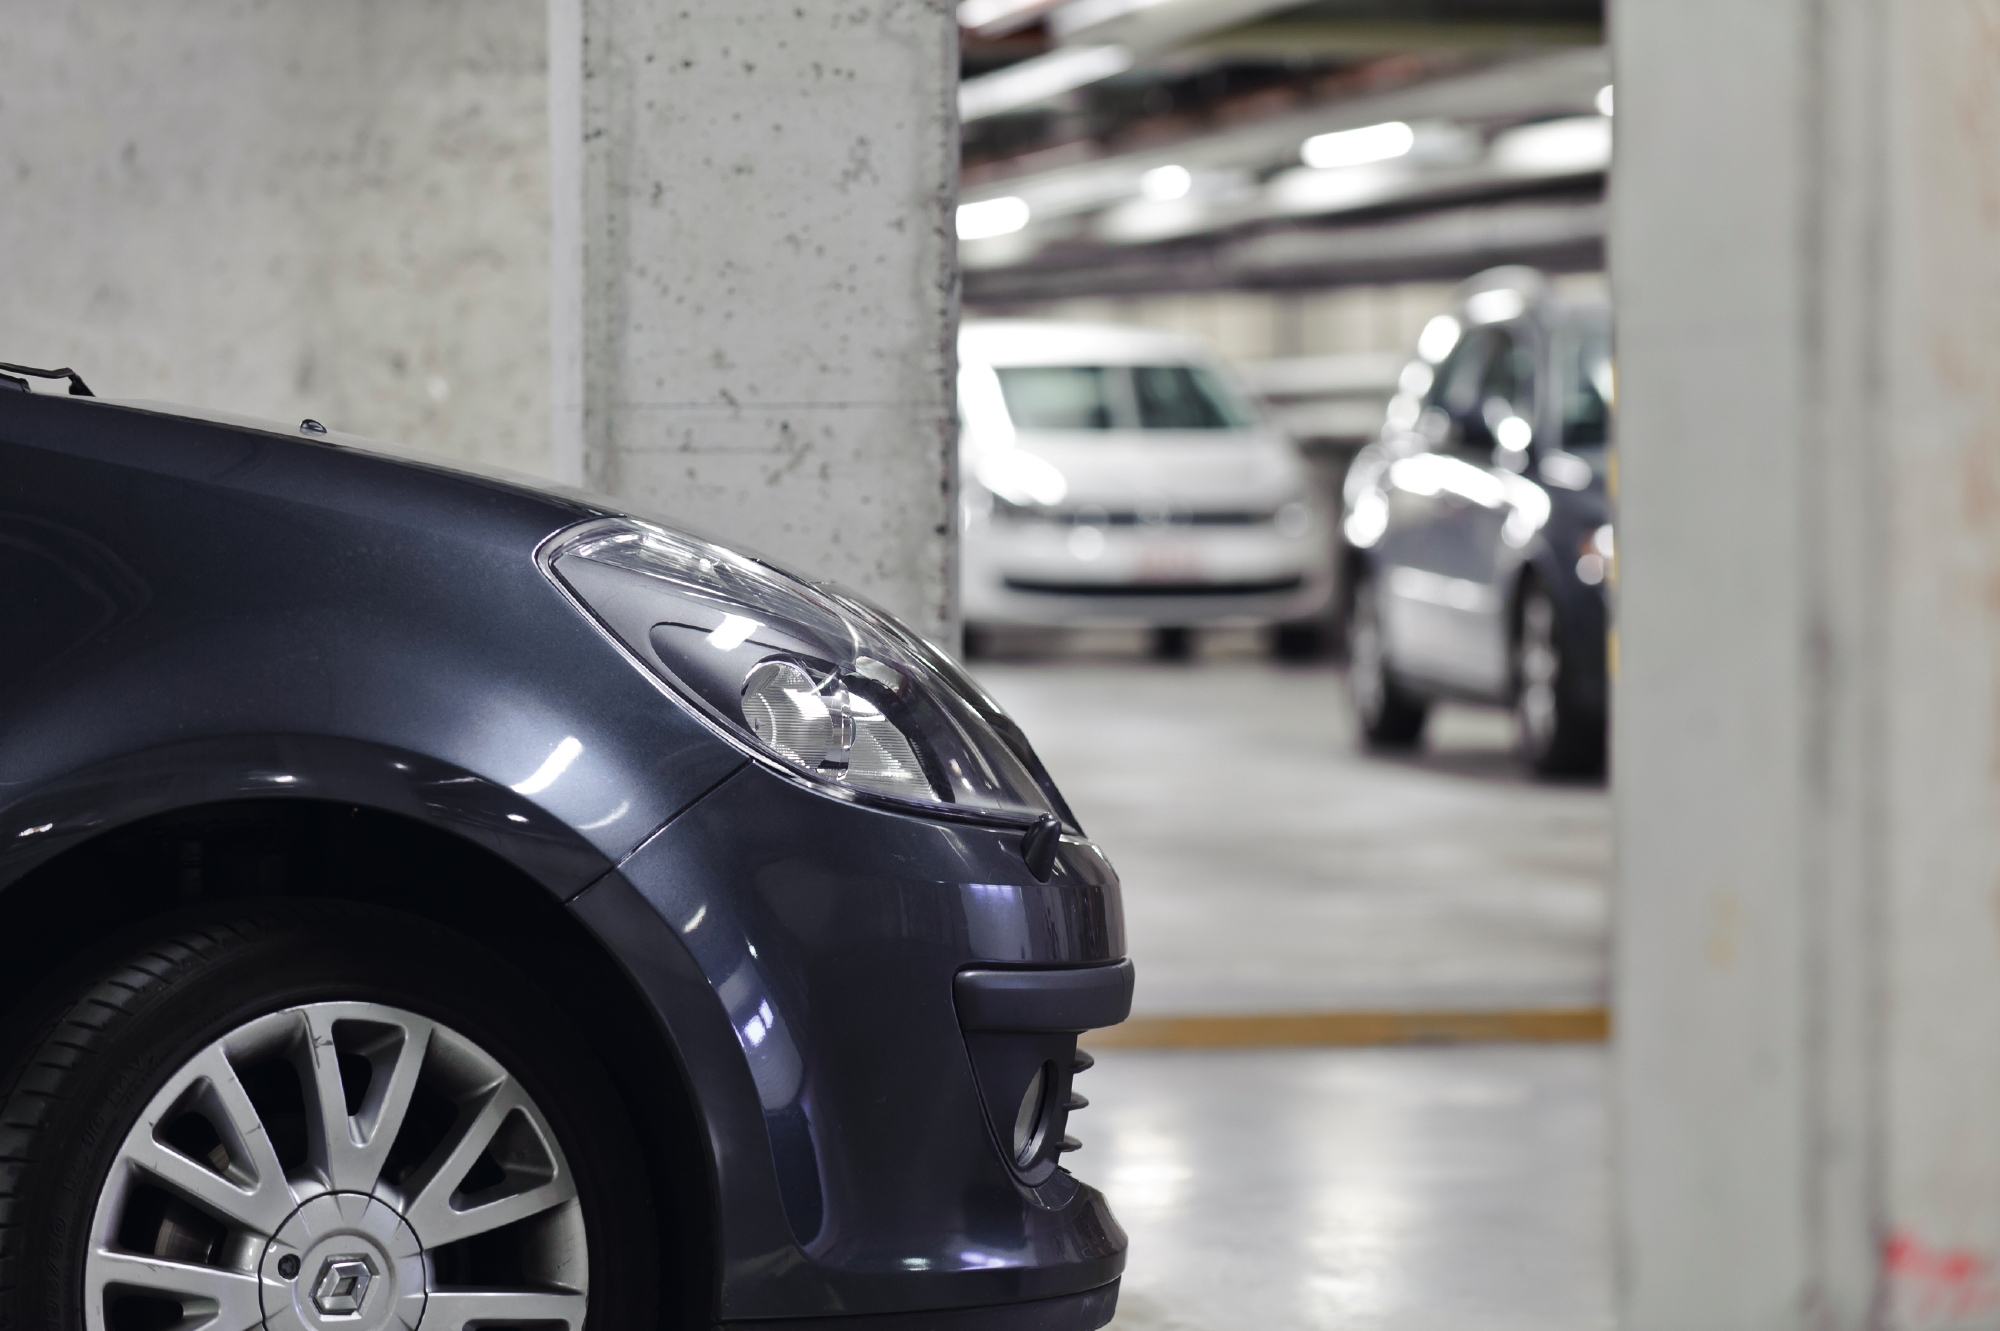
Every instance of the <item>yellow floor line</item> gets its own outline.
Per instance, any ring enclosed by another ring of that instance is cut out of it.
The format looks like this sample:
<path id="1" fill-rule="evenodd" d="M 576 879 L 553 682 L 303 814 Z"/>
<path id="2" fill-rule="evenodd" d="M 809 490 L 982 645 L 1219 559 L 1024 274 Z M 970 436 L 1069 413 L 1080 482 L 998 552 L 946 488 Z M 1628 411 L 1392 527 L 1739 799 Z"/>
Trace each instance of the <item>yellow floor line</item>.
<path id="1" fill-rule="evenodd" d="M 1087 1047 L 1204 1048 L 1303 1046 L 1360 1046 L 1508 1042 L 1597 1043 L 1608 1039 L 1610 1020 L 1606 1008 L 1567 1009 L 1403 1011 L 1354 1010 L 1306 1013 L 1187 1016 L 1137 1016 L 1118 1026 L 1086 1033 L 1081 1042 Z"/>

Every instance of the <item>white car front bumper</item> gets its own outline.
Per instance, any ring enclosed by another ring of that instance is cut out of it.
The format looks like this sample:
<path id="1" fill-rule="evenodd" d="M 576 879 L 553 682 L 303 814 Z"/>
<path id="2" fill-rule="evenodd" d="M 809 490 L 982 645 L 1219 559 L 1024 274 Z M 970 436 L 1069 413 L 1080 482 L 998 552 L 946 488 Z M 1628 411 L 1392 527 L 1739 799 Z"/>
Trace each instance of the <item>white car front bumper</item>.
<path id="1" fill-rule="evenodd" d="M 1315 618 L 1327 610 L 1335 587 L 1330 525 L 1316 515 L 1305 531 L 1287 533 L 1274 521 L 1091 525 L 1031 518 L 980 518 L 968 523 L 962 546 L 961 609 L 966 623 L 999 625 L 1254 626 Z"/>

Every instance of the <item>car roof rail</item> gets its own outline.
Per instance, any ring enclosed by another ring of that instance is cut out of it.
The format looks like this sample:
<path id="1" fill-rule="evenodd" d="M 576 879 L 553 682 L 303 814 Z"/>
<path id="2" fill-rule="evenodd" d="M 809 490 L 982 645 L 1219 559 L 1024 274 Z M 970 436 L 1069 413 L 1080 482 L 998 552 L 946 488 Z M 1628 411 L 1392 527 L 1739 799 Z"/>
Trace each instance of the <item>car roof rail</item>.
<path id="1" fill-rule="evenodd" d="M 69 383 L 69 395 L 91 397 L 95 395 L 76 370 L 66 367 L 55 369 L 43 369 L 22 365 L 0 362 L 0 370 L 15 374 L 48 379 L 67 379 Z"/>

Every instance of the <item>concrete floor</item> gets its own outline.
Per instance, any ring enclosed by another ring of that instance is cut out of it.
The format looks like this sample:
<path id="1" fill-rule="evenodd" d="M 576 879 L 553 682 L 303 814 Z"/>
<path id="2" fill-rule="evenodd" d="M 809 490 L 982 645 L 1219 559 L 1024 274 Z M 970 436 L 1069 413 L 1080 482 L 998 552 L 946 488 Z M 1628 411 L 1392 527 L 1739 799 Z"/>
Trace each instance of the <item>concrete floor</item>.
<path id="1" fill-rule="evenodd" d="M 1106 1049 L 1079 1083 L 1093 1103 L 1071 1121 L 1085 1148 L 1070 1160 L 1077 1175 L 1105 1189 L 1132 1242 L 1115 1331 L 1599 1331 L 1612 1325 L 1603 1050 L 1592 1046 L 1468 1046 L 1447 1048 L 1234 1050 L 1214 1051 Z"/>
<path id="2" fill-rule="evenodd" d="M 1610 839 L 1608 798 L 1602 786 L 1551 786 L 1526 779 L 1511 753 L 1511 719 L 1499 711 L 1449 706 L 1436 710 L 1424 752 L 1394 761 L 1356 753 L 1339 674 L 1329 669 L 1281 669 L 1250 658 L 1171 665 L 1132 660 L 982 663 L 978 675 L 1024 727 L 1086 827 L 1120 870 L 1138 979 L 1135 1014 L 1286 1012 L 1360 1008 L 1528 1008 L 1596 1005 L 1606 1000 Z"/>
<path id="3" fill-rule="evenodd" d="M 1145 1015 L 1584 1006 L 1604 1002 L 1611 828 L 1604 788 L 1533 783 L 1511 757 L 1511 721 L 1494 710 L 1438 708 L 1423 752 L 1392 761 L 1357 753 L 1336 671 L 1279 668 L 1240 653 L 1187 666 L 1118 658 L 982 663 L 978 674 L 1025 727 L 1087 828 L 1120 867 L 1138 981 L 1135 1012 Z M 1071 1167 L 1106 1191 L 1133 1240 L 1118 1331 L 1591 1331 L 1612 1325 L 1603 1048 L 1591 1046 L 1460 1046 L 1357 1049 L 1098 1049 L 1098 1066 L 1079 1081 L 1092 1104 L 1072 1122 L 1085 1147 Z"/>

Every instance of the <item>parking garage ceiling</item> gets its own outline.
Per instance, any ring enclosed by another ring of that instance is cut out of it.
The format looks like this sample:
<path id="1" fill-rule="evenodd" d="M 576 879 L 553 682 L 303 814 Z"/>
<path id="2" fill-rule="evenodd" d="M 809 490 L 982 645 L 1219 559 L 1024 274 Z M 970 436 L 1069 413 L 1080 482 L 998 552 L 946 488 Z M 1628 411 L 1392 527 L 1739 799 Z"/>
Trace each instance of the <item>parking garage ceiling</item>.
<path id="1" fill-rule="evenodd" d="M 1601 266 L 1612 99 L 1599 0 L 964 0 L 958 10 L 963 38 L 961 245 L 968 304 L 994 309 L 1078 296 L 1459 277 L 1504 258 L 1568 270 Z"/>

